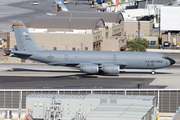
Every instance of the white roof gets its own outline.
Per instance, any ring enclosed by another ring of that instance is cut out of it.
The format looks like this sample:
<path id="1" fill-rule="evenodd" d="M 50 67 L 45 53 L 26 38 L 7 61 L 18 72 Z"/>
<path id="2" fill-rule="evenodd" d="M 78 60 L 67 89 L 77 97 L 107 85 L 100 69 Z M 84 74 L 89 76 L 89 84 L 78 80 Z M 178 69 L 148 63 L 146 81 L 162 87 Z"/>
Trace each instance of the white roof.
<path id="1" fill-rule="evenodd" d="M 138 118 L 140 119 L 144 117 L 148 112 L 148 111 L 152 109 L 153 108 L 152 104 L 151 106 L 143 106 L 131 105 L 127 105 L 113 104 L 115 105 L 111 104 L 103 104 L 99 106 L 90 113 L 87 117 L 87 118 L 90 117 L 110 117 L 127 118 L 125 119 L 130 118 Z"/>
<path id="2" fill-rule="evenodd" d="M 54 98 L 52 97 L 59 98 L 63 98 L 78 99 L 90 98 L 94 98 L 109 99 L 142 99 L 144 101 L 149 101 L 154 99 L 156 97 L 154 96 L 149 96 L 133 95 L 118 95 L 102 94 L 97 94 L 81 95 L 71 95 L 55 94 L 31 94 L 26 97 L 28 98 Z"/>

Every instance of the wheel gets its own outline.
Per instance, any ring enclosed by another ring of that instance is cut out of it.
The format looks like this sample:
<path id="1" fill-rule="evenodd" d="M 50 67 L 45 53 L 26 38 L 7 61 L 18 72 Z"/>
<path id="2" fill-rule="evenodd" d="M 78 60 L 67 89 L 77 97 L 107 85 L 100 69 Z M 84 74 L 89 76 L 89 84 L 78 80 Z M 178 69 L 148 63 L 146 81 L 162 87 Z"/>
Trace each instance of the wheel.
<path id="1" fill-rule="evenodd" d="M 152 71 L 152 75 L 155 75 L 155 71 Z"/>

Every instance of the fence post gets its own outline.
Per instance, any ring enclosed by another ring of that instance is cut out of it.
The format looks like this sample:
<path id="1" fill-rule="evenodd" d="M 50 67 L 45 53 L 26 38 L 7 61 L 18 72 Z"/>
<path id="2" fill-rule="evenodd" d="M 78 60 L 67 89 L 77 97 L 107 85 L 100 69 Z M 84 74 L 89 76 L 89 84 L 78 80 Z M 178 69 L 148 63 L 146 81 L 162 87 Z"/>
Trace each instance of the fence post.
<path id="1" fill-rule="evenodd" d="M 20 99 L 22 102 L 22 89 L 20 92 Z"/>
<path id="2" fill-rule="evenodd" d="M 171 93 L 169 89 L 169 112 L 170 114 L 170 109 L 171 105 L 170 107 L 171 101 Z"/>
<path id="3" fill-rule="evenodd" d="M 6 108 L 5 105 L 6 97 L 5 99 L 6 94 L 5 96 L 6 92 L 5 90 L 4 92 L 4 108 Z"/>
<path id="4" fill-rule="evenodd" d="M 93 94 L 93 89 L 91 89 L 91 94 Z"/>
<path id="5" fill-rule="evenodd" d="M 158 110 L 158 114 L 159 112 L 159 99 L 160 101 L 159 96 L 160 98 L 159 94 L 160 96 L 159 90 L 158 88 L 158 106 L 157 104 Z"/>

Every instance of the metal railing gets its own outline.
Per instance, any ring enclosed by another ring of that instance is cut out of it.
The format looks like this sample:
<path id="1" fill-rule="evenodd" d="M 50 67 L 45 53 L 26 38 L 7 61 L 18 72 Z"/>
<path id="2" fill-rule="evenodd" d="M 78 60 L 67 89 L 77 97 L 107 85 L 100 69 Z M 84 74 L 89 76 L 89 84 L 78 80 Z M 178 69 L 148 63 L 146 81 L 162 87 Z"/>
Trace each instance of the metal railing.
<path id="1" fill-rule="evenodd" d="M 0 107 L 1 109 L 6 108 L 18 109 L 19 107 L 19 101 L 22 100 L 22 108 L 25 109 L 26 107 L 26 96 L 33 93 L 40 94 L 63 94 L 78 95 L 97 94 L 107 94 L 126 95 L 139 95 L 156 96 L 156 101 L 158 109 L 159 107 L 159 112 L 162 113 L 174 113 L 179 109 L 180 103 L 180 89 L 0 89 Z"/>

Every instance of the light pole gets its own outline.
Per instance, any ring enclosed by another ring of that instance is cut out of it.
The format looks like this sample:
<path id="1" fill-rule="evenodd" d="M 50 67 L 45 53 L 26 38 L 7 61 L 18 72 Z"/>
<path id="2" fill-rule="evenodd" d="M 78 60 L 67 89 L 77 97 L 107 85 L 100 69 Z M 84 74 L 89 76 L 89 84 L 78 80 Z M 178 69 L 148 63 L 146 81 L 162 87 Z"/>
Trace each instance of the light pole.
<path id="1" fill-rule="evenodd" d="M 66 49 L 67 51 L 68 49 L 68 45 L 65 45 Z"/>
<path id="2" fill-rule="evenodd" d="M 138 40 L 140 37 L 140 21 L 138 19 Z"/>

